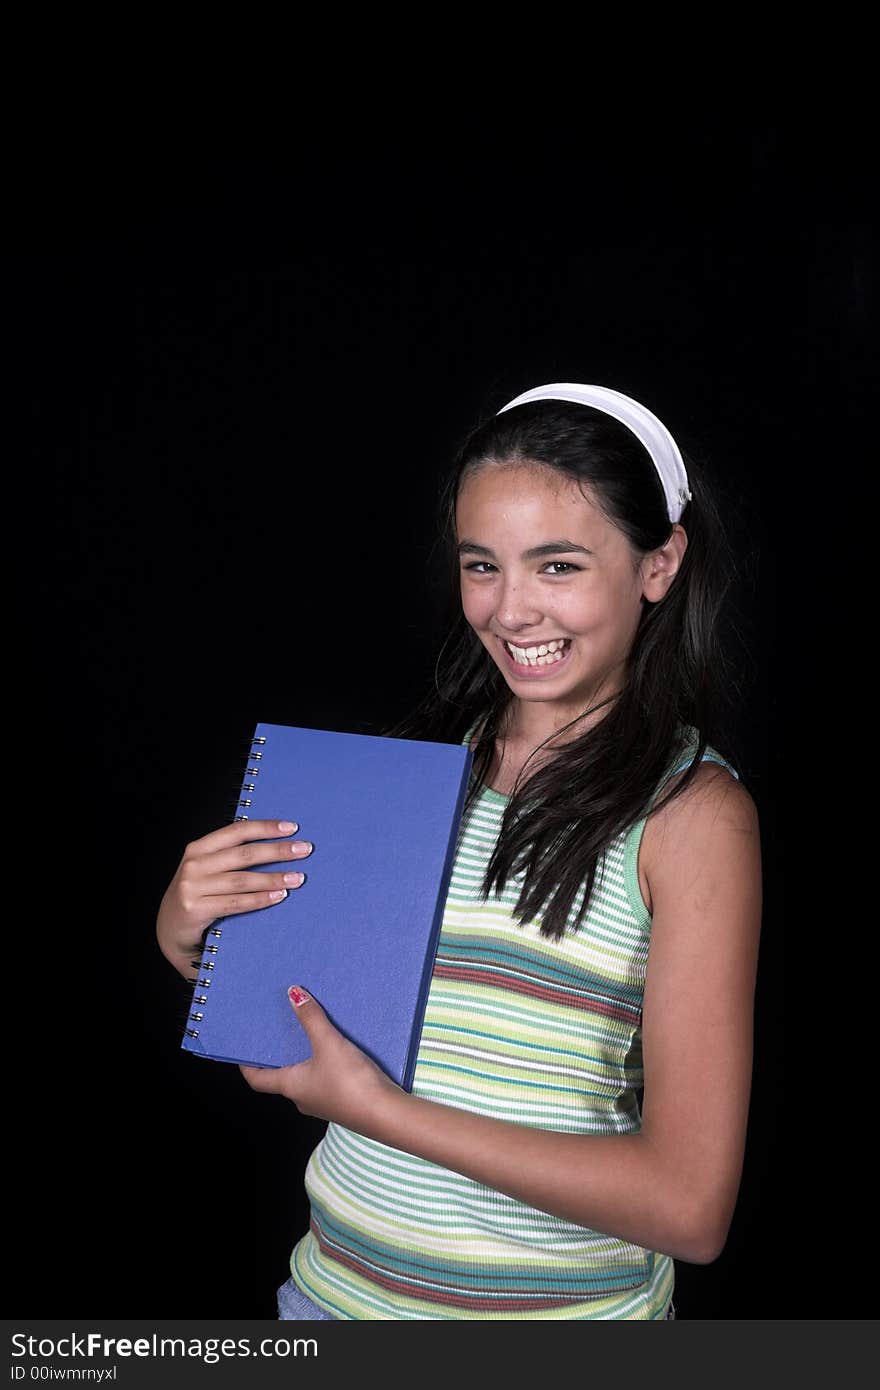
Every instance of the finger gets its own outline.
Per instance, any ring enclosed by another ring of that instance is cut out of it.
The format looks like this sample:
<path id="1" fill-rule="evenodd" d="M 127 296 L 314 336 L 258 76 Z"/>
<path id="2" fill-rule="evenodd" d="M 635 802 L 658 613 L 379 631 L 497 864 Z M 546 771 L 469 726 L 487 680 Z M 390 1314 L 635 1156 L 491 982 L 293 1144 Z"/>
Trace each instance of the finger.
<path id="1" fill-rule="evenodd" d="M 233 822 L 189 843 L 186 849 L 186 855 L 195 858 L 247 842 L 262 839 L 271 839 L 294 834 L 299 827 L 294 820 L 268 820 L 259 819 Z"/>
<path id="2" fill-rule="evenodd" d="M 288 989 L 288 999 L 301 1025 L 314 1046 L 319 1040 L 322 1034 L 333 1028 L 322 1007 L 302 986 L 294 985 Z"/>
<path id="3" fill-rule="evenodd" d="M 306 875 L 297 864 L 291 864 L 289 869 L 269 873 L 261 871 L 244 872 L 240 873 L 228 872 L 221 875 L 213 875 L 199 881 L 197 892 L 201 904 L 205 898 L 266 892 L 271 890 L 299 887 L 305 881 Z"/>
<path id="4" fill-rule="evenodd" d="M 270 842 L 250 842 L 215 851 L 210 857 L 201 856 L 198 867 L 198 873 L 209 872 L 213 874 L 248 869 L 252 866 L 308 857 L 314 851 L 314 844 L 306 839 L 277 839 Z"/>
<path id="5" fill-rule="evenodd" d="M 280 1087 L 279 1068 L 262 1068 L 240 1064 L 240 1070 L 245 1079 L 254 1090 L 265 1093 L 279 1093 Z"/>
<path id="6" fill-rule="evenodd" d="M 311 1059 L 282 1067 L 259 1067 L 239 1063 L 239 1068 L 246 1081 L 253 1089 L 268 1093 L 289 1094 L 294 1076 L 305 1076 L 311 1064 Z"/>
<path id="7" fill-rule="evenodd" d="M 207 926 L 221 917 L 233 916 L 273 906 L 285 900 L 292 889 L 284 887 L 263 891 L 224 895 L 203 898 L 199 900 L 199 911 Z"/>

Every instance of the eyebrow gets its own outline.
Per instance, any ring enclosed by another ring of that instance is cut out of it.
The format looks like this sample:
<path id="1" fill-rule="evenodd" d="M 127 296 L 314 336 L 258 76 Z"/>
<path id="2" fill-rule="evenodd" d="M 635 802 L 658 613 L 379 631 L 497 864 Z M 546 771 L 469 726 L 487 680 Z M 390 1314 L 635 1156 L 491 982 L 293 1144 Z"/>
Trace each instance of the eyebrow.
<path id="1" fill-rule="evenodd" d="M 529 549 L 523 553 L 521 558 L 525 560 L 563 553 L 579 553 L 592 556 L 594 552 L 567 539 L 560 539 L 546 542 L 538 546 Z M 491 549 L 466 540 L 461 542 L 458 547 L 459 555 L 471 554 L 495 558 Z"/>

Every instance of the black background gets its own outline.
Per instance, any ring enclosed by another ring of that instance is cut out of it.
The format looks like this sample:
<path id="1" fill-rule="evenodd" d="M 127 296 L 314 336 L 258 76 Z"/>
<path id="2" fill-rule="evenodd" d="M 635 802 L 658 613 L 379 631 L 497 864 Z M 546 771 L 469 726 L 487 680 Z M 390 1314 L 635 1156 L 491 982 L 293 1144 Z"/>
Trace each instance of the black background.
<path id="1" fill-rule="evenodd" d="M 742 1190 L 727 1248 L 711 1267 L 676 1266 L 680 1318 L 809 1316 L 801 1283 L 817 1254 L 839 1272 L 809 1283 L 818 1316 L 866 1315 L 870 1284 L 862 1133 L 869 1115 L 873 1056 L 852 1031 L 872 1009 L 859 986 L 858 914 L 828 917 L 830 844 L 817 832 L 815 859 L 791 824 L 830 757 L 804 748 L 806 698 L 834 699 L 840 627 L 826 585 L 846 546 L 832 550 L 821 498 L 846 476 L 842 424 L 857 448 L 868 379 L 867 325 L 874 256 L 857 162 L 781 127 L 744 128 L 723 123 L 643 134 L 622 152 L 592 151 L 588 171 L 548 148 L 428 149 L 418 161 L 392 143 L 303 150 L 275 159 L 172 158 L 142 147 L 123 162 L 78 154 L 21 165 L 9 263 L 25 419 L 16 447 L 22 611 L 19 746 L 28 773 L 13 802 L 27 838 L 13 879 L 22 892 L 8 927 L 13 1038 L 7 1064 L 14 1313 L 48 1316 L 273 1317 L 291 1246 L 308 1224 L 302 1169 L 323 1128 L 280 1099 L 252 1094 L 237 1071 L 179 1051 L 188 991 L 155 947 L 155 910 L 188 841 L 229 819 L 249 735 L 258 719 L 366 732 L 405 713 L 430 678 L 437 634 L 437 596 L 427 580 L 440 478 L 455 445 L 480 413 L 545 380 L 597 381 L 632 394 L 653 408 L 714 478 L 743 567 L 735 597 L 754 666 L 737 733 L 743 776 L 761 813 L 766 883 L 752 1108 Z M 847 951 L 836 928 L 857 933 Z"/>

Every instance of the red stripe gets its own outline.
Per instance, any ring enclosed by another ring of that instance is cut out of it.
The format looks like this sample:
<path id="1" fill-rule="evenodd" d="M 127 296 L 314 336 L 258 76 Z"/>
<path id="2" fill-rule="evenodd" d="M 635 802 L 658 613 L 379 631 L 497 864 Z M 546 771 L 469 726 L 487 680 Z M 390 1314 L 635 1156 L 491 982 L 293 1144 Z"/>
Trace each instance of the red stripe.
<path id="1" fill-rule="evenodd" d="M 594 998 L 587 998 L 583 994 L 508 976 L 501 978 L 487 975 L 486 971 L 457 966 L 445 966 L 438 960 L 433 969 L 433 977 L 458 980 L 486 985 L 549 1002 L 566 1005 L 587 1013 L 591 1013 L 626 1023 L 638 1021 L 640 1010 L 636 1007 Z"/>
<path id="2" fill-rule="evenodd" d="M 637 1283 L 593 1295 L 568 1296 L 564 1295 L 551 1296 L 527 1295 L 506 1291 L 492 1298 L 480 1295 L 462 1296 L 449 1290 L 439 1293 L 404 1278 L 395 1278 L 379 1273 L 349 1252 L 342 1253 L 338 1246 L 331 1246 L 323 1237 L 317 1219 L 313 1217 L 309 1225 L 325 1258 L 340 1265 L 363 1277 L 366 1281 L 403 1297 L 407 1296 L 426 1303 L 472 1309 L 476 1311 L 496 1311 L 539 1310 L 567 1307 L 639 1288 L 641 1284 Z"/>

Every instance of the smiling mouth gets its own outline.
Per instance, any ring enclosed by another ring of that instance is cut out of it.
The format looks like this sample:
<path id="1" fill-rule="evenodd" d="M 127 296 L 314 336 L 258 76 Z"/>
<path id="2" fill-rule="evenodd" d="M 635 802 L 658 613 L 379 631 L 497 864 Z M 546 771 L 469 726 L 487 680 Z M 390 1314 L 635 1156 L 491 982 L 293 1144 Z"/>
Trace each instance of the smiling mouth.
<path id="1" fill-rule="evenodd" d="M 519 647 L 503 639 L 499 639 L 511 663 L 524 669 L 545 669 L 557 665 L 566 659 L 571 648 L 571 639 L 554 639 L 547 643 L 534 644 L 526 647 Z"/>

